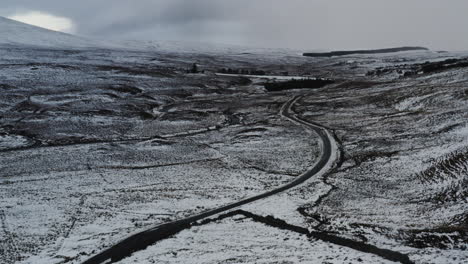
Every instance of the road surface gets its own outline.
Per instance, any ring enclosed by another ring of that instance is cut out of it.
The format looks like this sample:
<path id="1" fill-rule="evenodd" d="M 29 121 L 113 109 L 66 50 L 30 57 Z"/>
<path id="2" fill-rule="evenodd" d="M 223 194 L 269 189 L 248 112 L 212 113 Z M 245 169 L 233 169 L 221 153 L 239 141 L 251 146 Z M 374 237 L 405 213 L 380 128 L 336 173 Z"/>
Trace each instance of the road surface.
<path id="1" fill-rule="evenodd" d="M 219 208 L 203 212 L 199 214 L 183 219 L 158 225 L 147 230 L 133 235 L 121 241 L 109 248 L 86 260 L 83 264 L 90 264 L 113 263 L 131 255 L 134 252 L 144 249 L 160 240 L 167 238 L 177 233 L 182 230 L 190 227 L 192 223 L 230 210 L 265 198 L 285 191 L 297 186 L 303 183 L 314 176 L 325 173 L 332 168 L 337 156 L 336 149 L 337 144 L 329 131 L 323 127 L 317 124 L 305 121 L 299 118 L 292 112 L 291 108 L 302 96 L 296 96 L 284 104 L 280 111 L 280 115 L 305 128 L 314 132 L 318 135 L 321 141 L 321 152 L 320 159 L 310 169 L 299 176 L 289 183 L 278 188 Z"/>

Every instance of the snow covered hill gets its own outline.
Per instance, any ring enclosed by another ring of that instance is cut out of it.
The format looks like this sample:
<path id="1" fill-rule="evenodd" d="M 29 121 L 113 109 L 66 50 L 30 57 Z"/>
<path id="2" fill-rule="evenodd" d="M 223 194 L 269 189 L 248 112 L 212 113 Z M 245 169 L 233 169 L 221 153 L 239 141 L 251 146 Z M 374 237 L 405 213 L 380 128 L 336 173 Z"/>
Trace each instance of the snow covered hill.
<path id="1" fill-rule="evenodd" d="M 38 46 L 58 48 L 75 48 L 96 47 L 107 46 L 103 43 L 98 41 L 72 35 L 60 32 L 54 31 L 20 22 L 3 17 L 0 16 L 0 45 L 10 44 L 11 45 L 21 45 Z"/>
<path id="2" fill-rule="evenodd" d="M 162 52 L 191 53 L 230 54 L 248 53 L 271 54 L 278 54 L 301 55 L 300 51 L 285 49 L 274 49 L 251 47 L 245 47 L 233 45 L 193 42 L 150 40 L 152 41 L 134 40 L 116 40 L 108 41 L 82 37 L 38 27 L 20 22 L 0 16 L 0 45 L 17 45 L 38 46 L 52 48 L 107 48 L 123 50 L 132 50 Z"/>

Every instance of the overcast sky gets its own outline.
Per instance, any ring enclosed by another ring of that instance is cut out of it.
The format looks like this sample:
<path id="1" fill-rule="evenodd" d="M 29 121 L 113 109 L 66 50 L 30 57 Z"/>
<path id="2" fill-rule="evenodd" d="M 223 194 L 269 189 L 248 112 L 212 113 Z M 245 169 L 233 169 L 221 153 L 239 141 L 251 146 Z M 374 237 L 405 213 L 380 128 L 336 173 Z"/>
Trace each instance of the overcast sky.
<path id="1" fill-rule="evenodd" d="M 81 0 L 77 1 L 55 0 L 0 0 L 0 15 L 59 30 L 86 36 L 109 38 L 153 40 L 176 40 L 209 42 L 266 47 L 283 47 L 305 49 L 344 49 L 389 47 L 405 45 L 421 45 L 434 49 L 457 50 L 468 50 L 468 0 L 462 0 L 282 0 Z"/>

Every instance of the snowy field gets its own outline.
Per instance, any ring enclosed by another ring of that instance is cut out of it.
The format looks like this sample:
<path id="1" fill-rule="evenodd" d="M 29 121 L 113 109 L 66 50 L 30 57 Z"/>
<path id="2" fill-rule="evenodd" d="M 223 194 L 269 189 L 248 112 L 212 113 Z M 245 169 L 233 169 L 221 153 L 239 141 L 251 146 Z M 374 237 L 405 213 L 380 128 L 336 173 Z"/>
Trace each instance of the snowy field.
<path id="1" fill-rule="evenodd" d="M 180 219 L 272 190 L 292 181 L 313 166 L 320 158 L 323 143 L 317 135 L 280 114 L 282 107 L 296 97 L 291 110 L 298 118 L 324 126 L 335 135 L 339 150 L 339 163 L 326 174 L 316 175 L 298 187 L 201 221 L 122 260 L 117 263 L 468 263 L 468 68 L 457 64 L 429 72 L 420 71 L 432 63 L 464 58 L 463 53 L 411 52 L 326 58 L 307 58 L 289 50 L 242 49 L 235 47 L 190 49 L 175 43 L 145 43 L 127 42 L 132 49 L 97 47 L 87 40 L 70 49 L 61 42 L 73 43 L 73 36 L 61 36 L 48 47 L 16 45 L 15 40 L 28 41 L 4 30 L 10 36 L 0 49 L 0 263 L 58 264 L 63 263 L 80 263 L 132 234 L 160 224 Z M 264 70 L 270 76 L 311 76 L 335 80 L 334 84 L 316 89 L 299 89 L 269 93 L 263 88 L 264 78 L 216 74 L 220 68 L 228 68 Z M 203 73 L 186 73 L 195 62 Z M 10 28 L 15 34 L 22 24 Z"/>

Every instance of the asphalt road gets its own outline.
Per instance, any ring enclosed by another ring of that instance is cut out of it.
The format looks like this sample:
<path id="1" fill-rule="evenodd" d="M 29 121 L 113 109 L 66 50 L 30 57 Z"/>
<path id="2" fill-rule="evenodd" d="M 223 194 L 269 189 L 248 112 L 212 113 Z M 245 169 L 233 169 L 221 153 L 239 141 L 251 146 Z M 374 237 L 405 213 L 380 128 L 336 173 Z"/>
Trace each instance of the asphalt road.
<path id="1" fill-rule="evenodd" d="M 199 214 L 183 219 L 163 224 L 158 225 L 147 230 L 133 235 L 121 241 L 109 248 L 86 260 L 83 264 L 89 264 L 112 263 L 129 256 L 135 252 L 144 249 L 160 240 L 167 238 L 185 229 L 190 227 L 192 223 L 230 210 L 265 198 L 280 193 L 297 186 L 303 183 L 312 177 L 329 169 L 329 165 L 334 162 L 333 157 L 336 157 L 333 152 L 332 143 L 334 139 L 330 132 L 323 127 L 317 124 L 305 121 L 299 118 L 292 112 L 291 108 L 302 96 L 296 96 L 284 104 L 280 111 L 280 115 L 303 127 L 316 133 L 321 140 L 321 155 L 319 161 L 314 164 L 313 167 L 289 183 L 278 188 L 219 208 L 203 212 Z"/>

